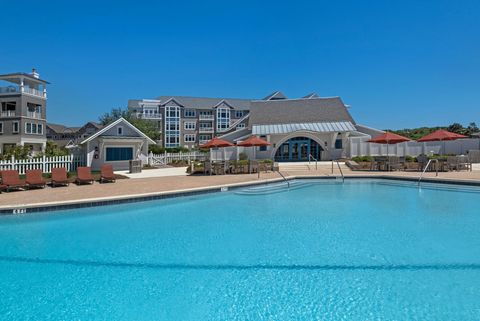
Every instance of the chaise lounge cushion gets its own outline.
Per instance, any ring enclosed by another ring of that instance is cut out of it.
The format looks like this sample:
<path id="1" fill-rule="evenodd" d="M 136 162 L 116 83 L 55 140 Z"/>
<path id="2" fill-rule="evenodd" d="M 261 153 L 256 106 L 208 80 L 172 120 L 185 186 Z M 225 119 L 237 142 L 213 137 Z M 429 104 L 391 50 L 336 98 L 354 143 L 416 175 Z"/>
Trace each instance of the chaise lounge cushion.
<path id="1" fill-rule="evenodd" d="M 5 170 L 1 172 L 2 180 L 2 184 L 6 186 L 6 190 L 23 188 L 26 186 L 25 181 L 19 178 L 19 172 L 16 170 Z"/>
<path id="2" fill-rule="evenodd" d="M 52 179 L 51 177 L 51 182 L 52 186 L 65 185 L 69 185 L 69 182 L 66 168 L 62 167 L 58 168 L 52 168 L 51 173 Z"/>
<path id="3" fill-rule="evenodd" d="M 26 173 L 26 183 L 29 188 L 32 187 L 45 187 L 46 183 L 46 182 L 43 178 L 43 174 L 42 170 L 27 170 Z"/>
<path id="4" fill-rule="evenodd" d="M 115 182 L 116 180 L 115 175 L 113 171 L 113 166 L 109 164 L 103 164 L 101 168 L 101 173 L 100 182 Z"/>
<path id="5" fill-rule="evenodd" d="M 76 180 L 77 184 L 89 183 L 93 184 L 94 179 L 91 173 L 91 168 L 89 167 L 78 167 L 77 170 L 77 178 Z"/>

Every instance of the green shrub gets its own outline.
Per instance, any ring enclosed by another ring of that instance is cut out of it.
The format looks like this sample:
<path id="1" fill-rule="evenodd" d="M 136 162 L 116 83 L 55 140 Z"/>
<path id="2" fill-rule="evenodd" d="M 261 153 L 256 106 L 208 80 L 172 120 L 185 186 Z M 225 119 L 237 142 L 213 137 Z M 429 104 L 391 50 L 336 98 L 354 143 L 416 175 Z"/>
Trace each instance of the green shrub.
<path id="1" fill-rule="evenodd" d="M 353 157 L 352 160 L 356 162 L 371 162 L 373 161 L 373 157 L 369 156 L 355 156 L 357 157 Z"/>
<path id="2" fill-rule="evenodd" d="M 247 153 L 243 152 L 242 152 L 240 153 L 239 154 L 239 160 L 248 160 L 248 156 Z"/>

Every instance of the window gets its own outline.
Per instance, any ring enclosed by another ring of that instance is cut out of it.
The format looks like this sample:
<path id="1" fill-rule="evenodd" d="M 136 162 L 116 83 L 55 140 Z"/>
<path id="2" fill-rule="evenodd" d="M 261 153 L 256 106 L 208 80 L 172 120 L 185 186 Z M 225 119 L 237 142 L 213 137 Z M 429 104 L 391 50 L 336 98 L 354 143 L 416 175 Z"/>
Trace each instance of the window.
<path id="1" fill-rule="evenodd" d="M 184 125 L 184 129 L 187 130 L 195 130 L 196 126 L 196 123 L 194 122 L 185 122 Z"/>
<path id="2" fill-rule="evenodd" d="M 212 116 L 212 112 L 210 111 L 200 111 L 200 115 L 203 116 Z"/>
<path id="3" fill-rule="evenodd" d="M 193 134 L 185 134 L 184 137 L 184 142 L 195 142 L 195 135 Z"/>
<path id="4" fill-rule="evenodd" d="M 28 122 L 26 123 L 25 124 L 25 133 L 28 134 L 34 134 L 43 135 L 43 124 L 30 123 Z"/>
<path id="5" fill-rule="evenodd" d="M 242 111 L 236 110 L 235 113 L 235 118 L 242 118 L 244 114 L 244 112 Z"/>
<path id="6" fill-rule="evenodd" d="M 12 123 L 12 133 L 19 133 L 19 122 L 17 121 L 13 122 Z"/>
<path id="7" fill-rule="evenodd" d="M 3 132 L 3 122 L 0 122 L 0 134 L 4 133 Z"/>
<path id="8" fill-rule="evenodd" d="M 184 114 L 185 117 L 195 117 L 196 115 L 196 110 L 192 109 L 185 109 Z"/>
<path id="9" fill-rule="evenodd" d="M 2 102 L 1 105 L 1 116 L 15 116 L 16 104 L 16 102 L 14 101 L 12 102 Z"/>
<path id="10" fill-rule="evenodd" d="M 209 140 L 211 139 L 211 135 L 199 135 L 199 140 L 200 142 L 204 142 Z"/>
<path id="11" fill-rule="evenodd" d="M 259 151 L 265 151 L 267 150 L 267 146 L 260 146 L 259 149 Z M 267 140 L 267 136 L 263 135 L 260 136 L 260 138 L 264 139 L 262 140 Z"/>
<path id="12" fill-rule="evenodd" d="M 132 160 L 133 158 L 133 148 L 129 147 L 108 147 L 107 146 L 105 156 L 106 154 L 106 161 L 123 161 Z"/>
<path id="13" fill-rule="evenodd" d="M 123 135 L 123 127 L 119 126 L 117 129 L 117 133 L 119 136 Z"/>
<path id="14" fill-rule="evenodd" d="M 336 139 L 335 144 L 335 149 L 342 149 L 343 147 L 343 143 L 342 139 Z"/>
<path id="15" fill-rule="evenodd" d="M 217 130 L 221 132 L 222 131 L 224 131 L 228 129 L 230 125 L 230 110 L 227 108 L 218 108 L 217 111 Z"/>
<path id="16" fill-rule="evenodd" d="M 180 107 L 176 106 L 166 106 L 165 109 L 165 147 L 167 148 L 178 147 L 180 142 Z"/>
<path id="17" fill-rule="evenodd" d="M 242 129 L 245 128 L 245 123 L 241 123 L 236 126 L 236 130 Z"/>

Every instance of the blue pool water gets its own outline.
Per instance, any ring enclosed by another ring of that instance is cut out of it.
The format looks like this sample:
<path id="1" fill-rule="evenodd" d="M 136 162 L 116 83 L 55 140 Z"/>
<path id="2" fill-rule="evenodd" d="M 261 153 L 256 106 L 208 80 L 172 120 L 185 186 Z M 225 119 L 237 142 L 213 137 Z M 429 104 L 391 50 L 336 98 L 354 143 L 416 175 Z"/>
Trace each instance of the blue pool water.
<path id="1" fill-rule="evenodd" d="M 165 200 L 46 213 L 0 217 L 0 320 L 370 320 L 479 320 L 480 313 L 480 190 L 474 188 L 460 189 L 431 186 L 418 189 L 414 184 L 388 181 L 317 182 L 308 181 L 308 185 L 285 192 L 256 195 L 246 195 L 229 192 Z"/>

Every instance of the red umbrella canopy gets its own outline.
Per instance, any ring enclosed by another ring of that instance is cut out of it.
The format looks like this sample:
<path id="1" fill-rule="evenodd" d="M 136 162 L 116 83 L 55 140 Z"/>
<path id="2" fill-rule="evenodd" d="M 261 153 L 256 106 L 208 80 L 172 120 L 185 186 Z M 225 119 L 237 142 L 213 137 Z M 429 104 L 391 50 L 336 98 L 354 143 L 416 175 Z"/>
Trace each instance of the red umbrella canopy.
<path id="1" fill-rule="evenodd" d="M 214 138 L 206 143 L 206 144 L 200 146 L 200 148 L 206 148 L 210 149 L 212 148 L 229 147 L 234 146 L 233 144 L 225 140 L 215 137 L 216 138 Z"/>
<path id="2" fill-rule="evenodd" d="M 248 138 L 248 139 L 237 144 L 239 146 L 245 147 L 262 146 L 267 146 L 271 145 L 270 143 L 265 140 L 254 135 Z"/>
<path id="3" fill-rule="evenodd" d="M 466 138 L 468 137 L 460 134 L 454 133 L 441 129 L 440 129 L 417 140 L 418 142 L 435 141 L 444 141 L 455 140 L 461 138 Z"/>
<path id="4" fill-rule="evenodd" d="M 389 132 L 385 132 L 385 133 L 370 140 L 368 142 L 383 144 L 395 144 L 403 142 L 410 141 L 411 140 L 403 136 Z"/>

